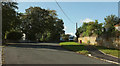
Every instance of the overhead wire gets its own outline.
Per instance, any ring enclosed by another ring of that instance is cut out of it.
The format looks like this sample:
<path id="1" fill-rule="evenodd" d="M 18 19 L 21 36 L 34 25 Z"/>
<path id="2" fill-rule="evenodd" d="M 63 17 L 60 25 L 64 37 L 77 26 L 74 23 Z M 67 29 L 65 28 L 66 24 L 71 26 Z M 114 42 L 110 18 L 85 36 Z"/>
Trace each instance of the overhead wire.
<path id="1" fill-rule="evenodd" d="M 73 23 L 71 24 L 75 26 L 77 24 L 73 22 L 64 11 L 57 1 L 55 0 L 55 1 L 57 5 L 66 17 L 69 21 L 71 23 Z M 71 30 L 70 29 L 70 31 L 71 31 Z"/>
<path id="2" fill-rule="evenodd" d="M 63 13 L 71 23 L 75 24 L 68 16 L 64 11 L 57 1 L 55 0 L 56 3 Z"/>

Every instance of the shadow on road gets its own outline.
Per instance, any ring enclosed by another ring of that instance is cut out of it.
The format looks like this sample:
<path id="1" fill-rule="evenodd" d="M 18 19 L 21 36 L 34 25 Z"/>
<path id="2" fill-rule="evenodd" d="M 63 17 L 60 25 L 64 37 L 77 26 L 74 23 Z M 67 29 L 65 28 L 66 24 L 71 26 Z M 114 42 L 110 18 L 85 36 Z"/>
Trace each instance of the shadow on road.
<path id="1" fill-rule="evenodd" d="M 15 43 L 13 44 L 12 43 L 4 45 L 8 47 L 12 47 L 25 48 L 40 48 L 51 49 L 56 50 L 69 51 L 73 51 L 71 52 L 75 51 L 73 52 L 80 51 L 87 50 L 84 45 L 63 45 L 61 46 L 57 44 L 59 43 L 55 44 L 57 43 L 32 43 L 34 44 L 30 43 Z"/>
<path id="2" fill-rule="evenodd" d="M 30 44 L 26 43 L 22 44 L 18 43 L 20 44 L 6 44 L 5 46 L 9 47 L 13 47 L 24 48 L 43 48 L 50 49 L 59 50 L 68 51 L 72 51 L 70 50 L 69 50 L 62 48 L 62 46 L 54 44 L 49 45 L 51 44 L 41 44 L 43 45 L 39 44 L 38 45 L 34 44 Z"/>

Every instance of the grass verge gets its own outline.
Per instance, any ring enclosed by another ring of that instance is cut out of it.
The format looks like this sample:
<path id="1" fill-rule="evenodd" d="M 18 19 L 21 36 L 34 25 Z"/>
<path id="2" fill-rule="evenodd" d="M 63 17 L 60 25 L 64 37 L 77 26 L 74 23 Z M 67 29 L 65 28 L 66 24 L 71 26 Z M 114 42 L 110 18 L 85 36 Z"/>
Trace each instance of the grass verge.
<path id="1" fill-rule="evenodd" d="M 120 57 L 119 50 L 118 49 L 108 48 L 100 46 L 96 46 L 97 49 L 105 53 L 116 57 Z"/>
<path id="2" fill-rule="evenodd" d="M 78 53 L 83 54 L 88 54 L 90 53 L 86 50 L 85 45 L 74 42 L 61 42 L 60 45 L 64 48 Z"/>
<path id="3" fill-rule="evenodd" d="M 89 53 L 85 47 L 85 44 L 80 44 L 76 42 L 61 42 L 60 45 L 64 48 L 78 53 L 83 54 L 89 54 Z M 105 53 L 106 54 L 108 54 L 116 57 L 120 57 L 120 51 L 118 49 L 108 48 L 101 46 L 95 46 L 97 49 Z"/>

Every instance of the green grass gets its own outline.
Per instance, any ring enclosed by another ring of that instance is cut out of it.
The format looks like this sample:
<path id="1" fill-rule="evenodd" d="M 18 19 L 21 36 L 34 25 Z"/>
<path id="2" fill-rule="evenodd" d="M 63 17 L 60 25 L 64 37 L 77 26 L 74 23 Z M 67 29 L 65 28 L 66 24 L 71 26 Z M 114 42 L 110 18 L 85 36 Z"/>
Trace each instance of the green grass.
<path id="1" fill-rule="evenodd" d="M 116 57 L 120 57 L 120 54 L 117 53 L 120 53 L 118 49 L 108 48 L 103 47 L 99 46 L 96 46 L 97 49 L 100 50 L 105 53 Z"/>
<path id="2" fill-rule="evenodd" d="M 74 42 L 61 42 L 60 45 L 64 48 L 72 51 L 77 52 L 81 54 L 88 54 L 90 53 L 86 50 L 85 45 Z"/>
<path id="3" fill-rule="evenodd" d="M 89 54 L 89 52 L 86 49 L 84 44 L 80 44 L 76 42 L 61 42 L 60 45 L 64 48 L 70 50 L 74 51 L 74 52 L 77 52 L 81 54 Z M 106 48 L 106 47 L 102 47 L 102 46 L 95 46 L 98 50 L 101 50 L 103 52 L 107 54 L 109 54 L 117 57 L 120 57 L 120 54 L 117 54 L 120 53 L 117 49 L 113 49 L 113 48 Z M 119 55 L 119 56 L 118 56 Z"/>

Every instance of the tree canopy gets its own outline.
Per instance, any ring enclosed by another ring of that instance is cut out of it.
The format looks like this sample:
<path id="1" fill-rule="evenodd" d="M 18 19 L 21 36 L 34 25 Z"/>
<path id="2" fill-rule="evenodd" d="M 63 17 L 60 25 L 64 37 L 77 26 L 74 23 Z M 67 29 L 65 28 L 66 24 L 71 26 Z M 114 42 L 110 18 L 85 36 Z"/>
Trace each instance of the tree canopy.
<path id="1" fill-rule="evenodd" d="M 112 33 L 115 33 L 115 29 L 114 25 L 119 24 L 120 22 L 120 18 L 114 15 L 110 15 L 108 16 L 107 16 L 104 18 L 105 22 L 103 23 L 98 23 L 98 20 L 95 20 L 95 22 L 91 22 L 87 23 L 84 22 L 82 26 L 77 29 L 76 35 L 77 37 L 82 36 L 89 36 L 96 35 L 100 36 L 101 34 L 106 35 L 113 35 L 111 36 L 115 35 Z"/>
<path id="2" fill-rule="evenodd" d="M 84 22 L 82 26 L 83 27 L 79 27 L 77 30 L 76 35 L 78 38 L 81 34 L 81 36 L 86 36 L 99 35 L 102 33 L 102 23 L 99 24 L 97 20 L 94 21 L 96 22 L 92 22 L 86 23 Z"/>
<path id="3" fill-rule="evenodd" d="M 105 21 L 104 26 L 107 30 L 108 28 L 108 32 L 114 32 L 115 29 L 114 26 L 115 25 L 120 23 L 120 18 L 114 15 L 108 15 L 110 16 L 106 16 L 104 19 Z"/>
<path id="4" fill-rule="evenodd" d="M 18 3 L 14 2 L 2 2 L 2 38 L 5 39 L 5 37 L 6 33 L 12 30 L 14 30 L 19 27 L 17 26 L 20 24 L 19 17 L 18 15 L 20 15 L 14 10 L 19 8 L 17 6 Z"/>
<path id="5" fill-rule="evenodd" d="M 64 33 L 64 29 L 63 31 L 64 27 L 63 24 L 64 24 L 62 20 L 57 18 L 57 15 L 55 10 L 46 10 L 39 7 L 31 7 L 25 10 L 27 11 L 25 13 L 21 15 L 22 24 L 21 25 L 21 30 L 26 34 L 26 38 L 29 40 L 35 40 L 37 39 L 43 41 L 54 40 L 52 39 L 57 40 L 55 39 L 59 40 L 60 36 L 60 34 Z"/>
<path id="6" fill-rule="evenodd" d="M 17 4 L 19 3 L 13 2 L 2 2 L 2 35 L 4 40 L 6 36 L 6 34 L 13 31 L 25 33 L 26 35 L 26 39 L 28 40 L 32 40 L 47 41 L 59 41 L 60 39 L 61 34 L 64 34 L 64 24 L 63 20 L 58 18 L 55 10 L 45 9 L 40 8 L 42 7 L 30 7 L 24 11 L 27 11 L 24 13 L 19 13 L 15 10 L 18 9 Z"/>

